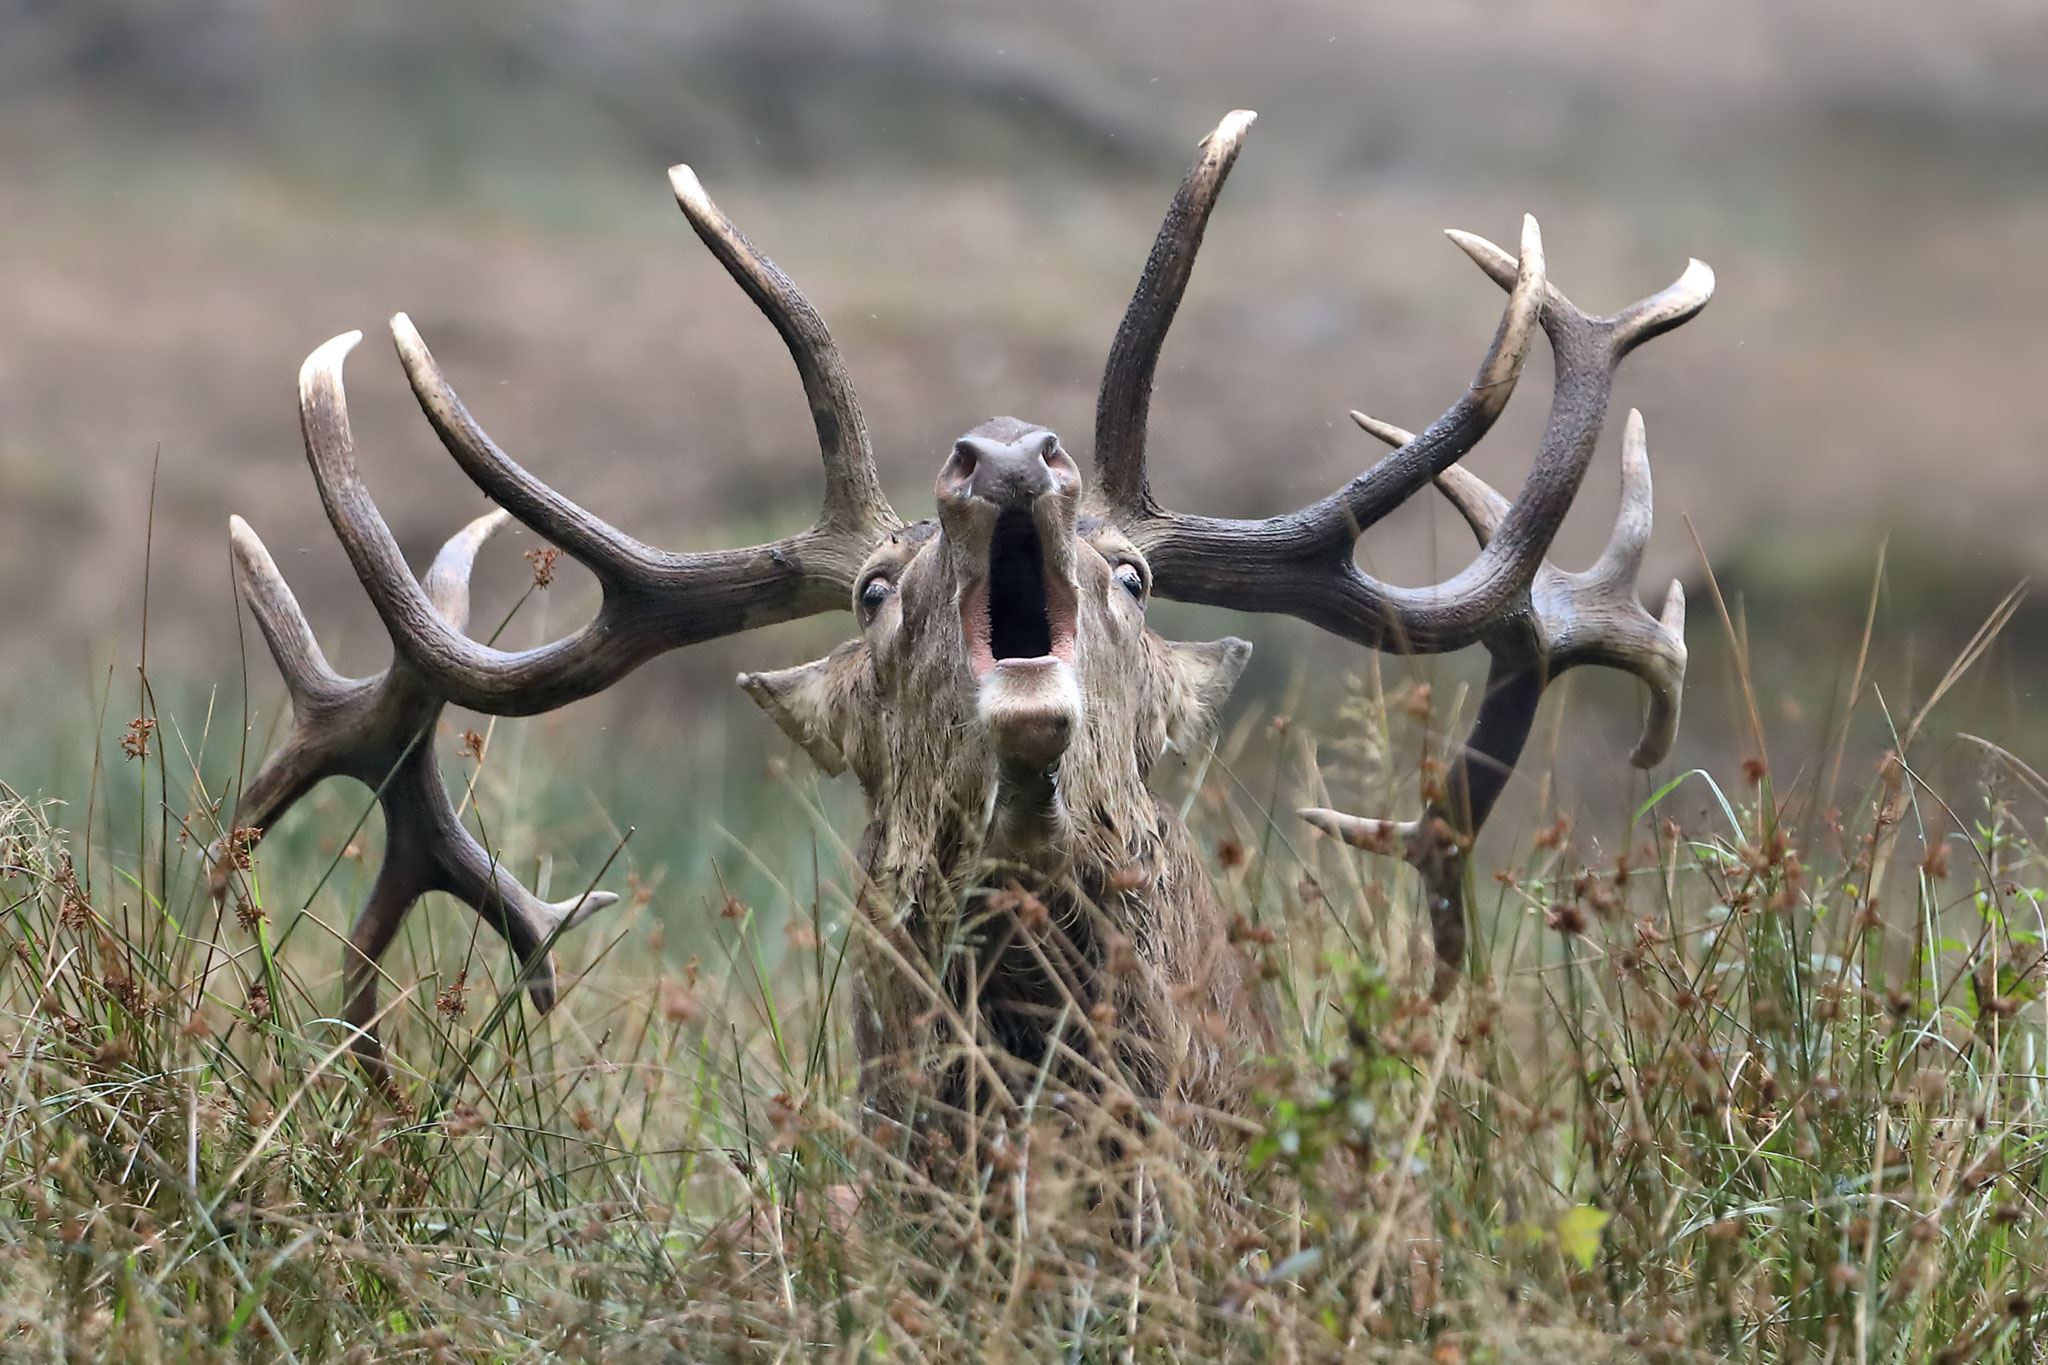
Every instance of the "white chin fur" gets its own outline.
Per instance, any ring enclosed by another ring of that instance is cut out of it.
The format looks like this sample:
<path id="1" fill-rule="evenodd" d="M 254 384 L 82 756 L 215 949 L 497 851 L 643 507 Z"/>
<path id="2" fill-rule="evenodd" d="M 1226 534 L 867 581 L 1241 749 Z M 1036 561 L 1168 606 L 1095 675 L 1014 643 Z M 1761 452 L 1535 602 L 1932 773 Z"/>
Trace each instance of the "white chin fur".
<path id="1" fill-rule="evenodd" d="M 1042 659 L 999 662 L 980 682 L 977 703 L 978 716 L 989 728 L 999 757 L 1048 769 L 1060 760 L 1079 725 L 1082 713 L 1082 700 L 1074 670 L 1064 661 L 1048 656 Z"/>

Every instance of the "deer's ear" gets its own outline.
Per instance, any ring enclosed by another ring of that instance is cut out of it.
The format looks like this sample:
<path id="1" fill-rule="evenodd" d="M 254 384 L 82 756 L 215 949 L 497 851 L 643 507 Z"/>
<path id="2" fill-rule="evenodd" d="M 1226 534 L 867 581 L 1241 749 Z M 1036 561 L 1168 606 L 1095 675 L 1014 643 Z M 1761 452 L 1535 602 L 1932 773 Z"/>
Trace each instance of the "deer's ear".
<path id="1" fill-rule="evenodd" d="M 860 643 L 849 642 L 822 659 L 790 669 L 739 675 L 737 681 L 790 738 L 797 742 L 830 776 L 842 775 L 849 766 L 847 753 L 855 683 L 860 671 L 856 657 Z"/>
<path id="2" fill-rule="evenodd" d="M 1216 641 L 1199 643 L 1163 642 L 1170 681 L 1164 716 L 1167 743 L 1185 752 L 1200 744 L 1213 729 L 1216 718 L 1249 661 L 1253 646 L 1239 638 L 1229 637 Z"/>

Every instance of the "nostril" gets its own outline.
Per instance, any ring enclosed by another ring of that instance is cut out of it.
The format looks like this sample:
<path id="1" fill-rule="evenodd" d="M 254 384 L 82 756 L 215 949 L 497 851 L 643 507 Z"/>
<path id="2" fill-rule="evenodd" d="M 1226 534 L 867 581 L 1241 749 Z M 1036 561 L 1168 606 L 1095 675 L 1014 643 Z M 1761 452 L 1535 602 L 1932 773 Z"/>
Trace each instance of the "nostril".
<path id="1" fill-rule="evenodd" d="M 974 449 L 963 441 L 955 446 L 951 459 L 952 476 L 959 479 L 970 479 L 977 469 L 977 459 Z"/>
<path id="2" fill-rule="evenodd" d="M 1059 439 L 1056 434 L 1049 432 L 1043 434 L 1038 446 L 1038 455 L 1044 462 L 1051 463 L 1061 454 Z"/>

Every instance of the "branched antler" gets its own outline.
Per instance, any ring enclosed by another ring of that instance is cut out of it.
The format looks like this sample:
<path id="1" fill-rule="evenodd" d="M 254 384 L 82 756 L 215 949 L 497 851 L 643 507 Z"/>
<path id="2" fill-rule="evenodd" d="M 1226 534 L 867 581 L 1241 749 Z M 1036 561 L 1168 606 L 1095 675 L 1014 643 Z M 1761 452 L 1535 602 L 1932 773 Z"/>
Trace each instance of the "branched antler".
<path id="1" fill-rule="evenodd" d="M 1297 812 L 1315 826 L 1361 849 L 1403 856 L 1421 871 L 1431 914 L 1439 966 L 1434 991 L 1439 997 L 1450 989 L 1464 949 L 1463 879 L 1471 838 L 1485 822 L 1518 761 L 1543 690 L 1560 672 L 1584 664 L 1601 664 L 1637 674 L 1648 688 L 1648 716 L 1630 762 L 1646 769 L 1663 760 L 1676 736 L 1687 654 L 1684 638 L 1685 597 L 1680 582 L 1672 581 L 1660 616 L 1652 616 L 1637 599 L 1637 576 L 1652 527 L 1652 485 L 1641 413 L 1631 410 L 1623 438 L 1621 503 L 1608 545 L 1591 569 L 1569 574 L 1544 561 L 1529 585 L 1527 610 L 1511 616 L 1485 641 L 1491 662 L 1475 723 L 1446 774 L 1444 793 L 1416 822 L 1373 819 L 1315 807 Z M 1483 547 L 1495 535 L 1511 506 L 1505 498 L 1461 465 L 1438 477 L 1437 486 L 1465 518 Z M 1362 428 L 1398 447 L 1414 438 L 1398 427 L 1354 413 Z"/>
<path id="2" fill-rule="evenodd" d="M 848 606 L 853 579 L 872 546 L 902 524 L 881 491 L 867 429 L 841 358 L 820 316 L 787 276 L 747 241 L 704 192 L 688 166 L 669 171 L 678 202 L 701 239 L 774 324 L 794 359 L 811 408 L 826 476 L 824 504 L 816 524 L 802 533 L 751 548 L 688 554 L 661 552 L 626 535 L 547 486 L 510 459 L 471 417 L 404 313 L 391 319 L 394 342 L 420 405 L 451 455 L 488 496 L 592 572 L 603 590 L 597 616 L 575 635 L 520 653 L 495 650 L 448 628 L 414 583 L 356 468 L 341 377 L 342 362 L 361 334 L 336 337 L 309 358 L 302 400 L 307 452 L 330 522 L 401 653 L 451 702 L 498 715 L 537 714 L 600 691 L 659 653 L 745 630 Z"/>
<path id="3" fill-rule="evenodd" d="M 507 940 L 537 1009 L 547 1011 L 555 1001 L 555 968 L 545 948 L 561 932 L 617 901 L 614 893 L 598 891 L 555 903 L 542 901 L 517 883 L 462 825 L 443 784 L 432 739 L 445 702 L 402 658 L 374 677 L 347 679 L 330 667 L 287 583 L 256 533 L 238 516 L 229 526 L 236 579 L 286 683 L 293 709 L 290 731 L 241 794 L 229 834 L 209 848 L 209 887 L 217 904 L 225 901 L 248 849 L 315 784 L 331 776 L 352 777 L 377 793 L 385 818 L 386 846 L 380 871 L 350 933 L 344 976 L 348 996 L 343 1018 L 360 1029 L 357 1053 L 381 1066 L 381 1048 L 371 1026 L 376 1016 L 380 960 L 412 905 L 428 891 L 442 891 L 468 904 Z M 502 510 L 474 520 L 442 547 L 418 592 L 452 631 L 461 631 L 469 615 L 469 578 L 475 556 L 485 540 L 510 518 Z"/>
<path id="4" fill-rule="evenodd" d="M 677 555 L 648 547 L 612 527 L 530 475 L 503 453 L 467 411 L 405 315 L 392 319 L 393 338 L 420 405 L 454 459 L 501 508 L 448 542 L 423 584 L 413 577 L 358 473 L 342 378 L 343 360 L 362 338 L 356 331 L 331 339 L 308 356 L 300 375 L 301 422 L 307 456 L 331 523 L 394 642 L 396 658 L 384 675 L 345 680 L 327 666 L 288 588 L 253 532 L 237 518 L 232 527 L 237 575 L 293 694 L 293 730 L 245 792 L 234 833 L 213 850 L 213 893 L 223 898 L 240 851 L 306 790 L 329 774 L 353 776 L 377 790 L 386 815 L 387 851 L 376 885 L 350 937 L 347 1019 L 366 1028 L 375 1015 L 378 960 L 409 907 L 426 890 L 444 890 L 475 907 L 529 967 L 528 990 L 543 1011 L 554 1001 L 553 966 L 537 951 L 555 935 L 617 899 L 606 891 L 551 905 L 527 893 L 464 831 L 442 785 L 431 741 L 434 724 L 448 701 L 499 715 L 534 714 L 600 691 L 659 652 L 763 625 L 848 606 L 854 577 L 874 544 L 902 524 L 882 493 L 864 420 L 833 339 L 808 299 L 713 204 L 687 166 L 669 172 L 679 204 L 700 238 L 769 318 L 792 354 L 809 403 L 827 479 L 822 511 L 811 529 L 767 544 L 728 551 Z M 478 546 L 514 516 L 591 570 L 603 591 L 596 619 L 568 638 L 528 651 L 500 651 L 465 635 L 468 573 Z M 365 1033 L 361 1051 L 378 1057 L 376 1039 Z"/>
<path id="5" fill-rule="evenodd" d="M 1547 678 L 1578 663 L 1601 663 L 1635 672 L 1650 688 L 1649 717 L 1633 761 L 1647 767 L 1665 756 L 1675 733 L 1685 660 L 1682 593 L 1674 586 L 1660 621 L 1634 601 L 1634 578 L 1650 528 L 1649 477 L 1639 417 L 1632 416 L 1624 451 L 1624 504 L 1609 551 L 1585 574 L 1562 574 L 1544 559 L 1594 455 L 1618 364 L 1638 345 L 1691 319 L 1712 297 L 1714 274 L 1695 259 L 1670 287 L 1607 317 L 1585 315 L 1548 281 L 1537 224 L 1525 217 L 1518 256 L 1470 234 L 1452 232 L 1452 240 L 1510 295 L 1500 326 L 1472 384 L 1444 415 L 1418 435 L 1354 414 L 1363 426 L 1398 448 L 1342 488 L 1299 512 L 1248 522 L 1167 511 L 1153 496 L 1146 473 L 1146 416 L 1159 353 L 1189 278 L 1210 211 L 1252 120 L 1238 111 L 1212 131 L 1170 208 L 1111 352 L 1098 402 L 1096 503 L 1148 556 L 1158 596 L 1295 616 L 1369 648 L 1431 654 L 1484 643 L 1493 661 L 1473 731 L 1448 775 L 1445 794 L 1415 823 L 1366 820 L 1317 809 L 1302 814 L 1358 846 L 1403 854 L 1423 871 L 1438 959 L 1437 994 L 1448 991 L 1465 952 L 1463 882 L 1466 852 L 1519 757 Z M 1360 571 L 1353 556 L 1361 533 L 1432 480 L 1452 498 L 1480 535 L 1480 554 L 1446 582 L 1417 590 L 1386 584 Z M 1546 430 L 1520 495 L 1511 504 L 1456 464 L 1487 433 L 1512 393 L 1538 321 L 1556 356 L 1556 378 Z"/>

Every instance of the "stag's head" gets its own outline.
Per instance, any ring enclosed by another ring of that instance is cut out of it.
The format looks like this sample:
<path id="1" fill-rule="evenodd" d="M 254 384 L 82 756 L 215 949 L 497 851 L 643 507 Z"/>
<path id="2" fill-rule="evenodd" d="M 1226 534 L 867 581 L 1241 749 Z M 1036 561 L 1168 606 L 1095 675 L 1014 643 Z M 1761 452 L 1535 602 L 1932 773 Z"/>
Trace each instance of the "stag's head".
<path id="1" fill-rule="evenodd" d="M 1143 554 L 1113 523 L 1082 513 L 1082 475 L 1055 432 L 1005 416 L 961 436 L 939 467 L 935 519 L 891 532 L 859 567 L 851 596 L 861 635 L 815 663 L 772 673 L 742 675 L 741 684 L 829 773 L 854 772 L 882 831 L 910 857 L 926 856 L 960 816 L 986 821 L 988 857 L 1043 866 L 1070 857 L 1077 834 L 1112 838 L 1117 828 L 1148 823 L 1145 777 L 1165 746 L 1200 734 L 1249 656 L 1249 646 L 1233 638 L 1199 646 L 1167 642 L 1145 627 L 1151 572 Z"/>
<path id="2" fill-rule="evenodd" d="M 811 303 L 724 217 L 686 166 L 669 174 L 690 225 L 783 336 L 807 393 L 825 470 L 824 509 L 809 530 L 750 549 L 676 555 L 650 548 L 600 520 L 516 465 L 475 422 L 404 315 L 392 320 L 398 352 L 420 404 L 453 458 L 500 507 L 592 571 L 604 595 L 594 620 L 538 650 L 505 653 L 462 634 L 468 560 L 495 518 L 456 538 L 423 585 L 408 569 L 356 470 L 340 376 L 354 333 L 317 349 L 300 374 L 305 445 L 331 523 L 393 638 L 398 657 L 388 675 L 351 684 L 332 676 L 253 533 L 235 532 L 240 579 L 294 691 L 294 733 L 252 784 L 237 824 L 259 829 L 321 776 L 342 772 L 370 781 L 411 754 L 446 700 L 499 716 L 538 713 L 597 692 L 666 650 L 818 612 L 852 608 L 860 634 L 821 661 L 740 681 L 827 771 L 856 773 L 869 801 L 868 871 L 961 879 L 1001 863 L 1104 891 L 1139 950 L 1158 1037 L 1188 986 L 1220 981 L 1194 944 L 1222 937 L 1182 828 L 1146 793 L 1146 774 L 1165 746 L 1198 736 L 1246 661 L 1244 643 L 1169 644 L 1144 625 L 1152 596 L 1297 617 L 1366 647 L 1427 654 L 1481 644 L 1493 662 L 1469 737 L 1416 821 L 1392 822 L 1305 811 L 1314 824 L 1365 848 L 1403 854 L 1424 870 L 1444 987 L 1462 951 L 1461 860 L 1512 770 L 1548 679 L 1582 662 L 1629 669 L 1647 683 L 1651 703 L 1636 762 L 1658 762 L 1673 739 L 1685 660 L 1678 586 L 1655 617 L 1636 600 L 1635 575 L 1650 528 L 1649 472 L 1640 418 L 1631 414 L 1622 446 L 1623 505 L 1607 552 L 1586 572 L 1561 572 L 1544 559 L 1595 451 L 1617 365 L 1635 346 L 1691 318 L 1712 295 L 1712 272 L 1695 260 L 1675 284 L 1608 317 L 1584 314 L 1548 281 L 1536 224 L 1525 219 L 1517 254 L 1461 232 L 1451 237 L 1509 297 L 1492 343 L 1469 389 L 1420 435 L 1353 413 L 1365 430 L 1398 448 L 1327 497 L 1292 514 L 1243 522 L 1172 512 L 1155 501 L 1146 473 L 1146 426 L 1155 367 L 1215 201 L 1252 117 L 1235 112 L 1213 131 L 1171 205 L 1103 371 L 1094 436 L 1092 488 L 1054 432 L 1002 417 L 962 435 L 939 465 L 935 519 L 906 526 L 882 494 L 865 423 L 837 349 Z M 358 1021 L 374 1009 L 374 961 L 420 890 L 446 889 L 476 905 L 530 961 L 596 901 L 544 905 L 515 885 L 463 834 L 429 761 L 415 757 L 379 786 L 391 832 L 385 872 L 354 936 Z M 1362 573 L 1354 557 L 1360 533 L 1432 483 L 1466 516 L 1482 548 L 1461 573 L 1429 588 L 1397 588 Z M 1457 464 L 1500 415 L 1539 330 L 1557 360 L 1552 411 L 1525 487 L 1512 504 Z M 1135 880 L 1101 875 L 1134 864 L 1151 869 Z"/>

